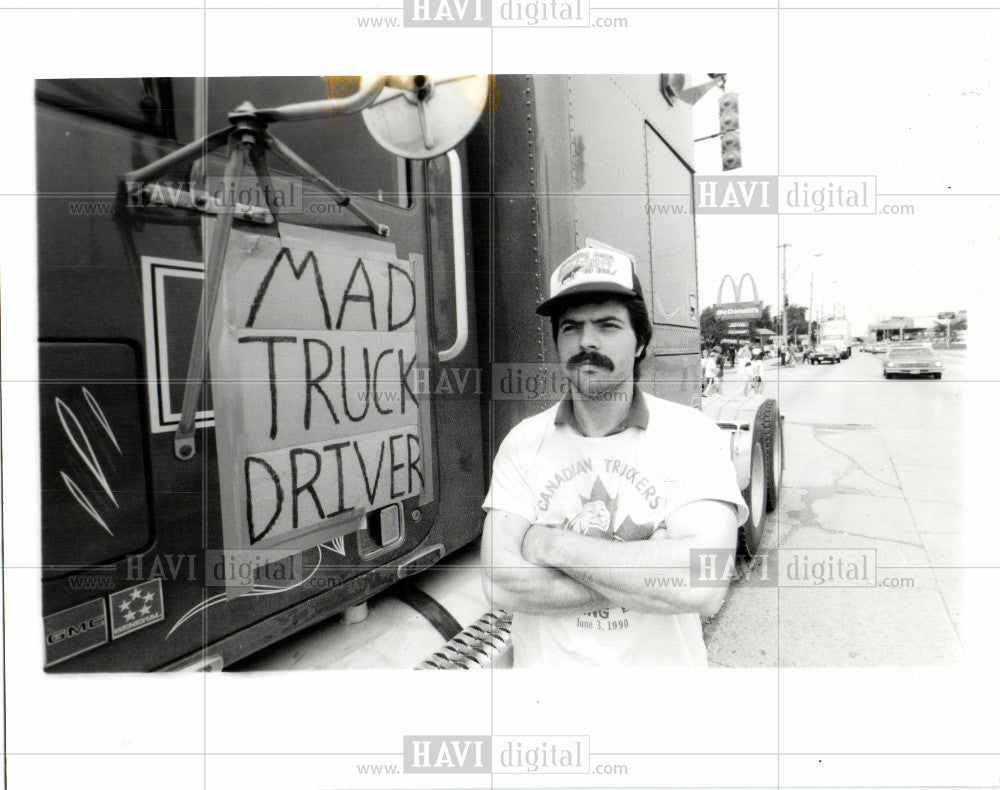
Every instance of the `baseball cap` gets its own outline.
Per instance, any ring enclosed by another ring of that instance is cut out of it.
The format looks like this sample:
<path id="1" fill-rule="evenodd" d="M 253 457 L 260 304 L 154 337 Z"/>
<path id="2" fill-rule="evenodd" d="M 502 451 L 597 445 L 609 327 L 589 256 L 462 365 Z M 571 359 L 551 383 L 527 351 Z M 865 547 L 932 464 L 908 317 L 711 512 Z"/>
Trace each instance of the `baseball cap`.
<path id="1" fill-rule="evenodd" d="M 618 251 L 593 248 L 583 248 L 574 253 L 557 266 L 550 279 L 549 297 L 536 308 L 536 314 L 548 316 L 558 312 L 561 303 L 569 297 L 593 293 L 642 298 L 642 290 L 629 258 Z"/>

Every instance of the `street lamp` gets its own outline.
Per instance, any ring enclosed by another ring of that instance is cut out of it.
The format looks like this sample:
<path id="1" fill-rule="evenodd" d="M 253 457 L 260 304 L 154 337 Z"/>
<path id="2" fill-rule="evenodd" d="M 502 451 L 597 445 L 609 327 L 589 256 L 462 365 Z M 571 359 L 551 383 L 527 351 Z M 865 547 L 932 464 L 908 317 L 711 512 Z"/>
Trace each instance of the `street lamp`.
<path id="1" fill-rule="evenodd" d="M 783 243 L 777 247 L 782 250 L 782 297 L 781 301 L 782 317 L 782 341 L 786 346 L 788 341 L 787 334 L 787 248 L 792 245 L 788 243 Z"/>
<path id="2" fill-rule="evenodd" d="M 787 289 L 787 248 L 793 245 L 789 243 L 784 243 L 776 247 L 782 250 L 782 298 L 781 302 L 782 310 L 782 332 L 783 342 L 788 346 L 787 313 L 788 302 Z M 811 274 L 810 300 L 809 319 L 810 338 L 811 340 L 812 314 L 812 303 L 813 277 Z M 823 256 L 823 252 L 814 254 L 808 257 L 815 259 Z M 793 276 L 799 270 L 797 266 Z"/>
<path id="3" fill-rule="evenodd" d="M 811 270 L 810 277 L 810 300 L 809 309 L 808 332 L 810 345 L 814 345 L 814 334 L 813 330 L 814 318 L 813 306 L 814 302 L 814 276 L 815 272 Z M 811 256 L 814 258 L 822 257 L 824 253 L 818 253 Z"/>

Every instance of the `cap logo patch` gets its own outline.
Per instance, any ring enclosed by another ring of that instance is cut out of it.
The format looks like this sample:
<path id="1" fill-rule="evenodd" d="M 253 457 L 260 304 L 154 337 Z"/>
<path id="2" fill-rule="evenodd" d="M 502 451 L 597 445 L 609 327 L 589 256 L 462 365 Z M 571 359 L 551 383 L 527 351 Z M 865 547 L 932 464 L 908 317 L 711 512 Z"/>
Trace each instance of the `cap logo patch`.
<path id="1" fill-rule="evenodd" d="M 613 277 L 618 273 L 615 260 L 611 254 L 594 250 L 583 250 L 573 255 L 561 264 L 558 271 L 557 278 L 560 285 L 565 285 L 567 281 L 577 276 L 607 275 Z"/>

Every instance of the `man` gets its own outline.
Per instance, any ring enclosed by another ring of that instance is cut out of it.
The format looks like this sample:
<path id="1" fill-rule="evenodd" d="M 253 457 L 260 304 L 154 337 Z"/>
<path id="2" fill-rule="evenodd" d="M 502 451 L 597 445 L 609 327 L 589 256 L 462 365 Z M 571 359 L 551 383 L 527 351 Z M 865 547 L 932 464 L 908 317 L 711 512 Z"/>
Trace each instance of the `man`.
<path id="1" fill-rule="evenodd" d="M 759 394 L 762 392 L 762 382 L 763 364 L 762 355 L 759 348 L 754 348 L 752 354 L 751 362 L 749 366 L 749 380 L 745 386 L 744 396 L 752 392 Z"/>
<path id="2" fill-rule="evenodd" d="M 707 348 L 702 350 L 701 371 L 702 369 L 702 395 L 711 395 L 713 390 L 718 394 L 719 390 L 716 380 L 717 376 L 716 358 L 711 354 Z"/>
<path id="3" fill-rule="evenodd" d="M 736 544 L 736 529 L 747 515 L 723 433 L 697 410 L 647 395 L 635 383 L 653 331 L 637 279 L 625 254 L 584 248 L 565 260 L 552 274 L 549 297 L 536 311 L 550 318 L 560 363 L 569 381 L 569 394 L 559 404 L 518 424 L 503 441 L 494 463 L 491 486 L 483 506 L 487 513 L 483 533 L 484 588 L 493 605 L 513 613 L 514 666 L 706 666 L 707 658 L 699 615 L 716 613 L 725 597 L 725 575 L 713 585 L 691 584 L 692 549 L 714 557 L 720 570 Z"/>
<path id="4" fill-rule="evenodd" d="M 736 369 L 739 373 L 744 384 L 744 395 L 746 394 L 751 383 L 751 376 L 750 369 L 752 358 L 750 347 L 748 344 L 744 344 L 739 347 L 736 355 L 735 364 Z"/>
<path id="5" fill-rule="evenodd" d="M 721 385 L 724 377 L 724 373 L 727 360 L 726 356 L 723 352 L 721 346 L 715 345 L 712 350 L 712 355 L 716 362 L 717 378 L 718 385 Z"/>

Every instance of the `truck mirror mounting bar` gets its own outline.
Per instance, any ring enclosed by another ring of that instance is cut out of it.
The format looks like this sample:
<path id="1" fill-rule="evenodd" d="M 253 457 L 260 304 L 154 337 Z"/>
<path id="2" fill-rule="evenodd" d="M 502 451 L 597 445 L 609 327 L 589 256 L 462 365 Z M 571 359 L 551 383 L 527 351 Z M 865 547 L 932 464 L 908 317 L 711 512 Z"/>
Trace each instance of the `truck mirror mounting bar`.
<path id="1" fill-rule="evenodd" d="M 360 91 L 350 97 L 303 105 L 293 105 L 260 111 L 247 101 L 229 115 L 231 126 L 215 131 L 123 177 L 134 194 L 143 194 L 153 181 L 174 167 L 201 159 L 228 142 L 228 157 L 224 176 L 227 182 L 242 174 L 248 158 L 262 182 L 266 185 L 265 198 L 270 215 L 277 221 L 277 211 L 270 201 L 270 180 L 265 161 L 265 148 L 271 148 L 280 157 L 292 165 L 315 184 L 333 195 L 337 203 L 353 213 L 380 236 L 387 236 L 390 228 L 377 222 L 364 211 L 351 203 L 351 198 L 266 130 L 269 121 L 300 120 L 334 114 L 358 112 L 375 99 L 386 83 L 385 76 L 363 80 Z M 205 264 L 205 279 L 189 361 L 181 414 L 174 440 L 174 455 L 181 460 L 191 460 L 195 455 L 194 433 L 197 404 L 203 390 L 207 372 L 207 342 L 216 305 L 223 261 L 237 207 L 233 205 L 218 206 L 218 218 Z"/>

